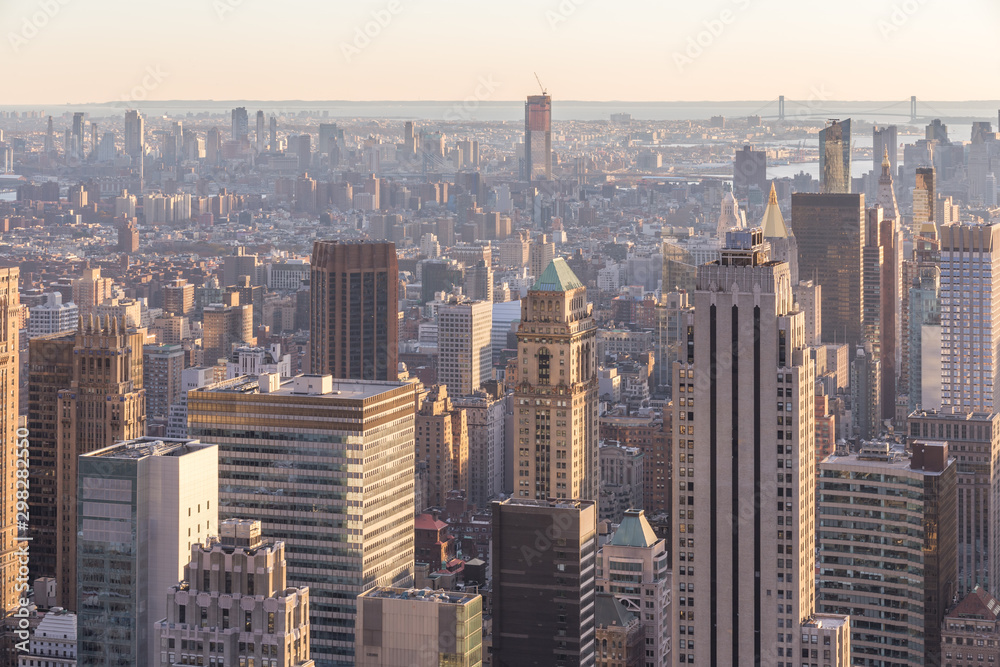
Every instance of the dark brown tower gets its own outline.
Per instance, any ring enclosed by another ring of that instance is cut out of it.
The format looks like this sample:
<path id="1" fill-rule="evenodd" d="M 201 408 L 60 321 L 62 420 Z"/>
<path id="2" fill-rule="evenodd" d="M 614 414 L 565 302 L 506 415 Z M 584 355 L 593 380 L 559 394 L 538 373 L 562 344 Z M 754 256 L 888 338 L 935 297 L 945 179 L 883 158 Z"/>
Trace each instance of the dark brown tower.
<path id="1" fill-rule="evenodd" d="M 315 374 L 331 374 L 336 378 L 395 381 L 397 377 L 398 335 L 398 266 L 394 243 L 317 241 L 313 249 L 311 279 L 310 349 L 311 372 Z"/>

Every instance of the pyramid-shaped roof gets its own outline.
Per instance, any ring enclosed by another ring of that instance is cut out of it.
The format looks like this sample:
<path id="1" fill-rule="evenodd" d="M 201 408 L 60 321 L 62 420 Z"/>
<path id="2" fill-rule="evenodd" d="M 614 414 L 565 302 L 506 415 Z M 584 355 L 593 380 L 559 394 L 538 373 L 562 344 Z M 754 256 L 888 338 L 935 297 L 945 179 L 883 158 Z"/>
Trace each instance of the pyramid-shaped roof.
<path id="1" fill-rule="evenodd" d="M 768 203 L 761 224 L 764 238 L 786 238 L 790 236 L 789 230 L 784 220 L 778 204 L 775 188 L 772 181 Z"/>
<path id="2" fill-rule="evenodd" d="M 563 258 L 555 258 L 549 264 L 532 288 L 532 291 L 546 291 L 565 292 L 584 286 Z"/>
<path id="3" fill-rule="evenodd" d="M 644 510 L 630 509 L 625 512 L 624 518 L 612 537 L 610 544 L 617 546 L 642 547 L 649 547 L 656 544 L 659 540 L 644 515 Z"/>

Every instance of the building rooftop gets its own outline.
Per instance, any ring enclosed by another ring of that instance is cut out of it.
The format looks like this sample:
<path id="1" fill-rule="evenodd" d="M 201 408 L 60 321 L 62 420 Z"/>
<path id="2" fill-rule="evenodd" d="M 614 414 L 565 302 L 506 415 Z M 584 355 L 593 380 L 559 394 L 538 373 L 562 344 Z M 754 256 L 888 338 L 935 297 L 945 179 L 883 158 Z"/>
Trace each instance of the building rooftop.
<path id="1" fill-rule="evenodd" d="M 39 639 L 73 641 L 77 640 L 77 615 L 60 607 L 53 607 L 49 612 L 45 614 L 34 633 L 34 638 Z"/>
<path id="2" fill-rule="evenodd" d="M 532 291 L 544 291 L 563 292 L 583 287 L 583 285 L 563 258 L 555 258 L 549 264 L 532 288 Z"/>
<path id="3" fill-rule="evenodd" d="M 449 604 L 462 605 L 467 604 L 480 597 L 477 593 L 470 593 L 427 589 L 380 587 L 376 587 L 358 596 L 360 597 L 403 600 L 412 600 L 440 604 Z"/>
<path id="4" fill-rule="evenodd" d="M 644 511 L 640 509 L 630 509 L 625 512 L 623 520 L 611 538 L 610 544 L 614 546 L 637 547 L 650 547 L 660 541 L 644 516 Z"/>
<path id="5" fill-rule="evenodd" d="M 599 628 L 617 627 L 628 627 L 636 620 L 637 616 L 628 610 L 620 604 L 612 593 L 598 592 L 595 599 L 595 626 Z"/>
<path id="6" fill-rule="evenodd" d="M 959 602 L 950 612 L 946 614 L 946 618 L 954 618 L 978 620 L 984 620 L 994 622 L 1000 617 L 1000 601 L 978 585 Z"/>
<path id="7" fill-rule="evenodd" d="M 117 443 L 111 446 L 100 449 L 85 455 L 91 457 L 126 459 L 140 459 L 153 456 L 170 457 L 179 457 L 192 452 L 201 450 L 215 445 L 203 444 L 196 440 L 163 438 L 143 437 L 136 439 Z"/>
<path id="8" fill-rule="evenodd" d="M 197 390 L 208 392 L 248 394 L 265 393 L 278 396 L 320 396 L 332 399 L 363 400 L 408 385 L 404 382 L 377 381 L 335 378 L 328 375 L 301 375 L 290 378 L 280 378 L 277 385 L 272 385 L 261 390 L 261 378 L 267 378 L 266 374 L 261 376 L 244 376 L 208 385 Z"/>

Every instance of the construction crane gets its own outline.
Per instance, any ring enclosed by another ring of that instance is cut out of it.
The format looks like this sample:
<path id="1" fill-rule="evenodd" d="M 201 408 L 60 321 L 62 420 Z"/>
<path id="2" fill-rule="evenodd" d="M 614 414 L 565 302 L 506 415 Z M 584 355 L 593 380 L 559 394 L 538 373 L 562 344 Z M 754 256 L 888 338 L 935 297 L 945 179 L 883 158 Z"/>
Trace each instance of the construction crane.
<path id="1" fill-rule="evenodd" d="M 540 79 L 536 71 L 534 74 L 539 86 L 542 91 L 542 95 L 547 95 L 547 92 Z"/>

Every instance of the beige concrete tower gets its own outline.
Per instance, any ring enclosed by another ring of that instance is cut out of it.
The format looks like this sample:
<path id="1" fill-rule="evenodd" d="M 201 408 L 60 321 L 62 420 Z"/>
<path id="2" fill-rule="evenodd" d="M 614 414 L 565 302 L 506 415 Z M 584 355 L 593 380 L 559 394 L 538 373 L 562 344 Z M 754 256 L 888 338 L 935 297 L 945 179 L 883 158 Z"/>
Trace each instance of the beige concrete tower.
<path id="1" fill-rule="evenodd" d="M 814 370 L 805 346 L 803 313 L 794 310 L 788 263 L 772 262 L 760 228 L 729 233 L 719 261 L 699 266 L 686 350 L 674 367 L 674 500 L 675 650 L 678 662 L 709 665 L 796 665 L 807 623 L 842 627 L 842 619 L 815 617 L 814 563 L 815 486 L 814 421 Z"/>
<path id="2" fill-rule="evenodd" d="M 598 424 L 597 401 L 596 328 L 587 299 L 586 289 L 561 257 L 551 262 L 522 302 L 522 315 L 518 333 L 518 376 L 514 396 L 514 440 L 516 444 L 513 487 L 514 497 L 535 499 L 566 498 L 597 501 L 598 495 Z"/>
<path id="3" fill-rule="evenodd" d="M 492 345 L 491 341 L 492 319 L 492 303 L 487 301 L 469 302 L 456 302 L 438 308 L 438 383 L 447 385 L 449 394 L 455 397 L 471 395 L 490 379 L 492 372 Z"/>

